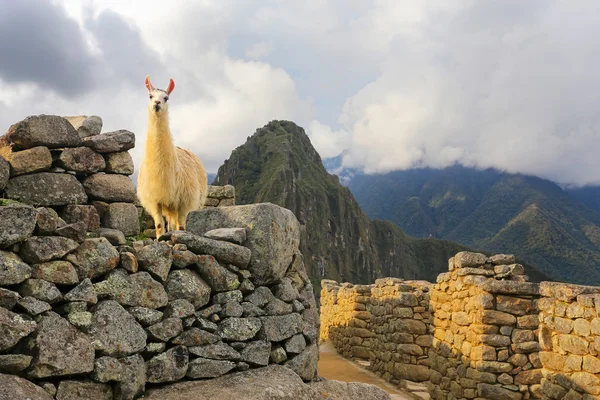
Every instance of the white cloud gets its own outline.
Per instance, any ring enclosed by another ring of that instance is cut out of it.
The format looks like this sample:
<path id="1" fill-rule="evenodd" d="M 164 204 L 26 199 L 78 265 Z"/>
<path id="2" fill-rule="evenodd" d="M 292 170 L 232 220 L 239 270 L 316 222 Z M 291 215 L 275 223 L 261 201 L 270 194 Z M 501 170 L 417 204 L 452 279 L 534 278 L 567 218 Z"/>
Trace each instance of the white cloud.
<path id="1" fill-rule="evenodd" d="M 422 166 L 442 167 L 457 163 L 535 174 L 564 183 L 600 183 L 600 157 L 595 156 L 600 145 L 600 41 L 600 20 L 594 0 L 567 3 L 560 0 L 544 0 L 491 2 L 475 0 L 422 1 L 394 0 L 345 0 L 290 2 L 275 0 L 204 0 L 200 2 L 178 2 L 176 8 L 169 2 L 86 0 L 57 0 L 79 24 L 86 44 L 99 81 L 72 99 L 24 82 L 0 81 L 0 130 L 31 113 L 100 114 L 107 129 L 127 128 L 138 134 L 134 158 L 138 166 L 145 142 L 146 96 L 142 78 L 149 73 L 157 86 L 164 86 L 171 76 L 177 84 L 170 103 L 172 128 L 177 144 L 194 149 L 211 172 L 257 129 L 273 119 L 290 119 L 306 127 L 312 142 L 323 157 L 334 156 L 349 147 L 345 162 L 370 172 Z"/>

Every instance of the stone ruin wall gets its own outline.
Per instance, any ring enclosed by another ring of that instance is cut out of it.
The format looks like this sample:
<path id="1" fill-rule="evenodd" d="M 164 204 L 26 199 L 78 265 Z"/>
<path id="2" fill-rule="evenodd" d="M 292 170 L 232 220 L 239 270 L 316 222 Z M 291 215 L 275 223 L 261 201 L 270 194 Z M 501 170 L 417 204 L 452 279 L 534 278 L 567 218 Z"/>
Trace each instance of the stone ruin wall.
<path id="1" fill-rule="evenodd" d="M 395 278 L 378 279 L 375 285 L 356 285 L 363 295 L 348 295 L 355 285 L 324 281 L 321 297 L 321 340 L 331 339 L 335 347 L 347 357 L 367 359 L 364 354 L 369 351 L 370 369 L 391 382 L 414 381 L 427 381 L 433 399 L 590 399 L 600 399 L 600 288 L 552 282 L 530 283 L 521 266 L 509 255 L 485 256 L 481 254 L 462 252 L 449 260 L 449 272 L 440 274 L 435 284 L 416 283 Z M 337 329 L 340 322 L 346 327 L 361 327 L 369 332 L 353 329 Z M 344 318 L 332 314 L 345 309 Z M 339 337 L 334 340 L 331 332 L 339 332 Z M 362 313 L 364 304 L 368 313 Z M 337 302 L 344 306 L 336 309 Z"/>
<path id="2" fill-rule="evenodd" d="M 147 228 L 136 204 L 135 189 L 129 177 L 134 168 L 127 150 L 134 146 L 135 135 L 127 131 L 100 133 L 101 123 L 97 117 L 79 119 L 80 126 L 58 116 L 35 116 L 13 125 L 6 136 L 14 146 L 10 164 L 0 157 L 0 190 L 6 200 L 0 201 L 0 386 L 4 395 L 43 400 L 79 400 L 136 399 L 157 385 L 188 379 L 203 379 L 273 364 L 286 365 L 307 382 L 315 378 L 318 355 L 318 313 L 315 298 L 299 252 L 299 223 L 290 211 L 268 203 L 234 207 L 233 187 L 212 187 L 209 202 L 215 206 L 189 214 L 187 232 L 175 232 L 155 241 L 137 236 Z"/>

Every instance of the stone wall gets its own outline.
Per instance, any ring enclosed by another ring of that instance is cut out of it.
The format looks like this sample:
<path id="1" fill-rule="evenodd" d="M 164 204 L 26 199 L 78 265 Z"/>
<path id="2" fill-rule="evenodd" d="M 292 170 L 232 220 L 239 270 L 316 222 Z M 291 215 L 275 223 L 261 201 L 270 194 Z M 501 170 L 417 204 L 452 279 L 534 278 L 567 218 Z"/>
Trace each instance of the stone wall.
<path id="1" fill-rule="evenodd" d="M 439 275 L 431 294 L 431 308 L 433 312 L 434 339 L 430 357 L 431 369 L 432 397 L 436 399 L 466 398 L 519 399 L 538 396 L 541 374 L 537 339 L 538 317 L 537 301 L 539 290 L 538 284 L 526 282 L 523 267 L 514 263 L 514 257 L 501 255 L 488 258 L 481 254 L 461 252 L 450 260 L 450 272 Z"/>
<path id="2" fill-rule="evenodd" d="M 300 233 L 299 223 L 290 211 L 269 203 L 246 206 L 211 207 L 189 214 L 187 232 L 170 232 L 157 241 L 132 238 L 140 229 L 133 185 L 127 174 L 133 170 L 108 166 L 112 156 L 129 160 L 127 150 L 133 146 L 133 134 L 125 131 L 102 134 L 91 121 L 84 130 L 57 116 L 30 117 L 10 128 L 8 136 L 14 144 L 10 165 L 0 157 L 0 190 L 11 200 L 0 203 L 0 387 L 11 387 L 31 399 L 135 399 L 154 385 L 186 379 L 203 379 L 273 364 L 285 365 L 308 382 L 316 376 L 319 324 L 315 298 L 298 249 Z M 95 135 L 81 137 L 94 128 Z"/>
<path id="3" fill-rule="evenodd" d="M 540 329 L 539 334 L 540 356 L 544 376 L 540 389 L 544 399 L 597 399 L 600 394 L 600 361 L 599 357 L 600 347 L 600 288 L 558 283 L 544 282 L 539 286 L 542 297 L 539 301 L 540 315 Z"/>
<path id="4" fill-rule="evenodd" d="M 371 345 L 370 359 L 371 369 L 388 381 L 397 382 L 403 379 L 420 382 L 429 380 L 429 352 L 432 342 L 430 331 L 431 317 L 429 310 L 429 293 L 431 284 L 423 281 L 405 281 L 395 278 L 385 278 L 376 280 L 371 290 L 371 295 L 368 302 L 367 309 L 371 315 L 371 323 L 374 336 L 370 341 Z"/>
<path id="5" fill-rule="evenodd" d="M 348 358 L 359 358 L 368 360 L 370 356 L 370 339 L 375 335 L 369 328 L 371 315 L 367 309 L 367 304 L 371 294 L 371 285 L 355 285 L 347 283 L 341 284 L 331 280 L 323 280 L 321 294 L 321 326 L 320 337 L 322 341 L 329 339 L 340 354 Z"/>

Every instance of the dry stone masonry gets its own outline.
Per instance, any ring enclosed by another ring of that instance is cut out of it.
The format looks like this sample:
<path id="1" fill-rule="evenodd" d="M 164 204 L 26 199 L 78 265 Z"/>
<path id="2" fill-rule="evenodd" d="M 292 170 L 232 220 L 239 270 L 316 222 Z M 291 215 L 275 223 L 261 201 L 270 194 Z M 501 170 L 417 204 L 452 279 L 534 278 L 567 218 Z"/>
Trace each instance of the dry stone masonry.
<path id="1" fill-rule="evenodd" d="M 505 400 L 534 399 L 600 399 L 600 288 L 552 282 L 531 283 L 513 256 L 500 254 L 490 257 L 477 253 L 461 252 L 449 260 L 449 272 L 438 275 L 436 284 L 405 281 L 395 278 L 380 279 L 373 285 L 340 284 L 327 280 L 322 282 L 321 303 L 321 340 L 331 340 L 340 353 L 350 358 L 369 359 L 371 369 L 388 380 L 406 385 L 412 381 L 427 381 L 432 399 L 482 399 Z"/>
<path id="2" fill-rule="evenodd" d="M 0 398 L 61 399 L 135 399 L 154 386 L 181 380 L 206 379 L 277 363 L 290 369 L 306 382 L 316 378 L 319 318 L 315 299 L 298 247 L 301 227 L 292 212 L 272 204 L 233 206 L 233 187 L 211 187 L 212 197 L 220 200 L 219 205 L 189 214 L 188 231 L 169 232 L 156 241 L 138 236 L 140 228 L 149 229 L 135 204 L 135 190 L 128 175 L 134 171 L 128 151 L 134 144 L 134 135 L 126 130 L 101 134 L 101 120 L 97 117 L 35 116 L 13 125 L 6 136 L 13 145 L 14 154 L 9 163 L 0 158 L 0 186 L 5 198 L 0 205 L 0 389 Z"/>

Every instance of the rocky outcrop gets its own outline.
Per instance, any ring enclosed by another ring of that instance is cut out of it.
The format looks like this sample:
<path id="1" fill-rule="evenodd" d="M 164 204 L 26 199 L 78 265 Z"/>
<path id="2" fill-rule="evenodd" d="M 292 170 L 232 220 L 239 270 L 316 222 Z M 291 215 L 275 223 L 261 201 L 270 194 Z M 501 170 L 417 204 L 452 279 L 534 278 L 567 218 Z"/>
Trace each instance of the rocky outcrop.
<path id="1" fill-rule="evenodd" d="M 216 379 L 194 382 L 179 383 L 163 388 L 151 390 L 145 398 L 149 400 L 287 400 L 389 400 L 390 396 L 382 390 L 372 385 L 323 380 L 307 384 L 291 370 L 281 366 L 274 365 L 269 367 L 254 369 L 243 372 L 238 372 Z"/>

